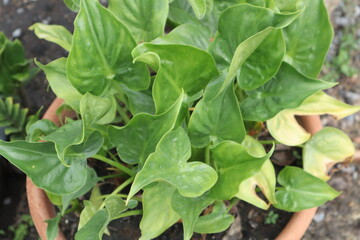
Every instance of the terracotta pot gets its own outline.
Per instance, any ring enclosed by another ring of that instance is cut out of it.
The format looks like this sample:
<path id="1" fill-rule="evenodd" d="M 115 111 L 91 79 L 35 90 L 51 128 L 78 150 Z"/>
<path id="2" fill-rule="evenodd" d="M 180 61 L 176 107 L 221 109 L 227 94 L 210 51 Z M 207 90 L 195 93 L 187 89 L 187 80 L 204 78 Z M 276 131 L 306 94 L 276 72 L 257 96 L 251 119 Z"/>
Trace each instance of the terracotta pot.
<path id="1" fill-rule="evenodd" d="M 34 222 L 34 224 L 42 240 L 46 240 L 46 235 L 47 224 L 45 221 L 52 218 L 56 215 L 54 207 L 43 190 L 36 187 L 28 177 L 26 185 L 27 189 L 27 195 L 30 212 Z M 286 226 L 276 239 L 279 240 L 298 240 L 303 236 L 310 224 L 314 215 L 315 215 L 317 208 L 314 208 L 295 213 Z M 301 124 L 309 133 L 313 134 L 320 130 L 322 126 L 319 116 L 300 116 L 298 119 Z M 55 111 L 60 107 L 63 102 L 63 100 L 57 98 L 51 105 L 43 117 L 43 119 L 48 119 L 53 121 L 59 125 L 60 121 Z M 56 240 L 66 240 L 63 234 L 59 232 Z M 69 116 L 69 112 L 65 115 Z"/>

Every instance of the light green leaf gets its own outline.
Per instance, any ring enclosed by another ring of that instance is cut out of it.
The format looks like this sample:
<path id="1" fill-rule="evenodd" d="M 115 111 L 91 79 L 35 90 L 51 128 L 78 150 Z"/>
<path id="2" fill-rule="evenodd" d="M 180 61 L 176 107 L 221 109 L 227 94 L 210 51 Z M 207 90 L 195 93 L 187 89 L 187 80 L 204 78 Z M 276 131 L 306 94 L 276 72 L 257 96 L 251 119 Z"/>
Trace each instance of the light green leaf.
<path id="1" fill-rule="evenodd" d="M 150 154 L 154 152 L 157 144 L 163 136 L 165 134 L 174 128 L 180 109 L 183 99 L 183 94 L 169 110 L 159 115 L 152 115 L 144 113 L 137 114 L 125 127 L 120 127 L 112 126 L 108 128 L 108 135 L 111 142 L 117 147 L 117 151 L 122 161 L 130 164 L 134 164 L 138 163 L 143 164 Z"/>
<path id="2" fill-rule="evenodd" d="M 110 220 L 109 219 L 109 213 L 106 209 L 102 209 L 98 211 L 92 216 L 92 217 L 75 235 L 75 240 L 101 240 L 104 232 Z"/>
<path id="3" fill-rule="evenodd" d="M 98 209 L 92 202 L 86 200 L 84 201 L 83 202 L 84 206 L 83 210 L 82 210 L 80 215 L 78 227 L 78 231 L 83 228 L 96 213 Z"/>
<path id="4" fill-rule="evenodd" d="M 100 97 L 89 94 L 91 93 L 86 93 L 82 98 L 80 104 L 80 111 L 83 121 L 84 127 L 90 127 L 95 124 L 105 125 L 106 124 L 111 123 L 114 119 L 116 115 L 116 105 L 118 104 L 115 99 L 113 95 L 108 95 L 105 97 Z"/>
<path id="5" fill-rule="evenodd" d="M 46 219 L 47 224 L 46 235 L 47 240 L 55 240 L 56 236 L 57 237 L 59 229 L 59 227 L 58 225 L 61 219 L 61 214 L 58 213 L 54 218 L 47 220 Z"/>
<path id="6" fill-rule="evenodd" d="M 49 25 L 40 23 L 36 23 L 29 27 L 29 30 L 35 31 L 34 32 L 39 39 L 44 39 L 50 42 L 52 42 L 60 46 L 66 50 L 66 51 L 70 51 L 72 42 L 72 34 L 64 27 L 60 25 Z"/>
<path id="7" fill-rule="evenodd" d="M 198 148 L 204 147 L 211 142 L 216 145 L 225 140 L 230 140 L 241 143 L 245 136 L 245 129 L 237 99 L 235 94 L 233 84 L 229 85 L 226 90 L 219 94 L 218 95 L 219 90 L 222 85 L 225 78 L 225 74 L 222 74 L 208 85 L 205 91 L 204 97 L 200 100 L 191 116 L 189 123 L 189 134 L 192 145 Z"/>
<path id="8" fill-rule="evenodd" d="M 279 71 L 276 76 L 264 85 L 252 91 L 247 92 L 248 97 L 241 104 L 241 108 L 244 120 L 253 121 L 264 121 L 272 118 L 282 110 L 297 107 L 308 97 L 320 90 L 327 89 L 337 84 L 331 83 L 320 80 L 312 79 L 306 77 L 297 72 L 295 69 L 286 63 L 283 63 Z M 289 81 L 291 78 L 291 84 Z"/>
<path id="9" fill-rule="evenodd" d="M 299 107 L 291 109 L 286 109 L 280 112 L 273 118 L 267 121 L 267 127 L 271 135 L 278 141 L 282 143 L 290 146 L 294 146 L 302 144 L 308 140 L 311 135 L 302 128 L 299 124 L 295 118 L 295 115 L 318 115 L 329 114 L 334 116 L 339 119 L 341 119 L 345 117 L 355 113 L 360 110 L 360 106 L 352 106 L 344 103 L 328 95 L 322 91 L 319 91 L 306 99 Z"/>
<path id="10" fill-rule="evenodd" d="M 143 198 L 143 215 L 142 219 L 140 223 L 140 227 L 142 235 L 140 239 L 143 240 L 152 239 L 157 237 L 174 224 L 178 221 L 180 217 L 178 215 L 172 208 L 171 203 L 172 197 L 176 189 L 176 188 L 166 183 L 160 182 L 154 186 L 150 188 L 146 188 L 143 193 L 142 200 Z"/>
<path id="11" fill-rule="evenodd" d="M 196 47 L 205 50 L 207 49 L 210 43 L 212 35 L 210 30 L 203 25 L 194 23 L 187 23 L 179 26 L 174 29 L 166 35 L 162 37 L 156 39 L 151 43 L 158 44 L 175 44 L 188 45 Z"/>
<path id="12" fill-rule="evenodd" d="M 210 233 L 215 233 L 222 232 L 229 228 L 232 223 L 233 223 L 234 219 L 232 215 L 227 213 L 225 204 L 223 202 L 217 201 L 214 205 L 212 212 L 213 213 L 207 214 L 209 215 L 200 216 L 195 223 L 194 228 L 194 232 L 205 234 Z"/>
<path id="13" fill-rule="evenodd" d="M 180 126 L 178 129 L 168 133 L 161 139 L 156 148 L 156 151 L 149 156 L 140 172 L 138 172 L 132 185 L 128 196 L 128 200 L 138 192 L 142 188 L 153 182 L 165 181 L 176 187 L 182 196 L 191 197 L 196 197 L 200 196 L 212 187 L 215 183 L 217 179 L 217 173 L 209 166 L 201 162 L 193 162 L 187 163 L 187 161 L 190 157 L 191 153 L 191 149 L 190 142 L 187 135 L 183 129 Z"/>
<path id="14" fill-rule="evenodd" d="M 31 143 L 23 141 L 16 141 L 12 142 L 0 142 L 0 154 L 18 168 L 29 176 L 36 186 L 56 195 L 62 195 L 74 193 L 80 190 L 85 184 L 87 176 L 86 158 L 76 161 L 69 167 L 65 167 L 59 160 L 53 143 L 47 142 L 35 143 Z"/>
<path id="15" fill-rule="evenodd" d="M 305 145 L 303 152 L 303 166 L 305 171 L 321 179 L 326 181 L 330 178 L 327 173 L 328 171 L 328 165 L 332 165 L 336 163 L 341 162 L 347 159 L 352 157 L 355 153 L 355 148 L 351 140 L 345 133 L 338 129 L 331 127 L 326 127 L 321 130 L 314 135 Z"/>
<path id="16" fill-rule="evenodd" d="M 213 149 L 211 151 L 213 159 L 217 169 L 219 175 L 218 180 L 215 185 L 210 191 L 210 196 L 216 199 L 221 200 L 227 200 L 233 198 L 239 191 L 239 187 L 241 183 L 245 180 L 254 176 L 259 172 L 263 165 L 270 157 L 274 151 L 274 147 L 269 153 L 264 155 L 260 157 L 256 157 L 251 155 L 247 152 L 247 148 L 237 143 L 229 141 L 225 141 Z"/>
<path id="17" fill-rule="evenodd" d="M 81 9 L 74 23 L 75 29 L 74 28 L 73 44 L 67 62 L 67 75 L 70 81 L 80 93 L 90 92 L 94 95 L 100 95 L 110 87 L 112 80 L 120 82 L 133 89 L 145 89 L 149 86 L 150 80 L 149 73 L 145 65 L 140 63 L 132 63 L 131 51 L 136 45 L 135 41 L 132 37 L 128 29 L 108 10 L 101 6 L 97 0 L 89 0 L 85 1 L 81 1 Z"/>
<path id="18" fill-rule="evenodd" d="M 75 12 L 78 12 L 80 8 L 80 1 L 82 0 L 64 0 L 64 2 L 69 9 Z"/>
<path id="19" fill-rule="evenodd" d="M 295 212 L 319 206 L 330 200 L 331 200 L 338 196 L 340 193 L 331 188 L 327 183 L 320 179 L 315 177 L 299 168 L 286 166 L 280 173 L 278 177 L 278 183 L 284 186 L 276 192 L 276 204 L 273 206 L 283 210 Z"/>
<path id="20" fill-rule="evenodd" d="M 268 209 L 270 204 L 266 203 L 263 199 L 258 196 L 256 192 L 256 186 L 258 186 L 261 190 L 270 203 L 276 203 L 275 196 L 276 179 L 275 170 L 270 160 L 268 158 L 262 166 L 260 170 L 254 176 L 247 179 L 242 182 L 239 187 L 239 191 L 235 196 L 240 199 L 250 203 L 260 208 L 264 209 Z M 247 150 L 249 154 L 255 157 L 260 157 L 265 156 L 266 152 L 263 146 L 257 141 L 250 136 L 246 136 L 242 144 Z"/>
<path id="21" fill-rule="evenodd" d="M 168 12 L 169 5 L 168 0 L 149 0 L 145 1 L 141 0 L 109 0 L 109 9 L 120 21 L 126 25 L 138 43 L 143 42 L 148 42 L 164 34 L 164 30 Z"/>
<path id="22" fill-rule="evenodd" d="M 203 17 L 204 17 L 205 14 L 207 9 L 207 1 L 205 0 L 187 0 L 191 6 L 195 14 L 199 19 Z"/>
<path id="23" fill-rule="evenodd" d="M 39 62 L 35 60 L 35 62 L 45 73 L 50 86 L 53 91 L 57 96 L 65 101 L 65 103 L 78 112 L 80 111 L 80 107 L 79 107 L 82 96 L 70 82 L 66 75 L 66 58 L 60 58 L 53 61 L 47 65 L 43 65 Z"/>
<path id="24" fill-rule="evenodd" d="M 135 48 L 132 53 L 136 61 L 141 61 L 146 63 L 154 69 L 158 71 L 153 88 L 153 96 L 157 113 L 161 113 L 165 111 L 178 99 L 183 89 L 189 98 L 204 89 L 208 82 L 218 75 L 218 73 L 212 56 L 208 53 L 195 47 L 182 45 L 157 45 L 148 43 L 144 43 Z"/>
<path id="25" fill-rule="evenodd" d="M 221 15 L 219 21 L 218 34 L 214 41 L 210 46 L 209 50 L 213 55 L 219 68 L 222 70 L 229 69 L 228 75 L 221 90 L 223 90 L 238 73 L 240 86 L 247 90 L 251 90 L 262 85 L 273 77 L 280 67 L 285 51 L 285 44 L 280 30 L 276 31 L 274 30 L 283 28 L 290 24 L 297 17 L 301 11 L 288 14 L 284 14 L 276 13 L 269 9 L 246 4 L 240 4 L 227 8 Z M 261 56 L 259 63 L 259 56 Z M 247 14 L 251 12 L 251 15 Z"/>
<path id="26" fill-rule="evenodd" d="M 180 216 L 183 222 L 184 236 L 183 240 L 190 240 L 193 234 L 195 224 L 201 213 L 206 207 L 213 203 L 214 200 L 207 195 L 209 194 L 201 195 L 203 196 L 188 198 L 190 197 L 185 197 L 176 190 L 172 198 L 172 207 L 176 213 Z"/>
<path id="27" fill-rule="evenodd" d="M 304 12 L 288 27 L 283 30 L 286 43 L 286 55 L 285 60 L 301 73 L 311 78 L 317 77 L 321 70 L 324 61 L 333 38 L 333 29 L 323 0 L 303 0 L 305 7 Z"/>

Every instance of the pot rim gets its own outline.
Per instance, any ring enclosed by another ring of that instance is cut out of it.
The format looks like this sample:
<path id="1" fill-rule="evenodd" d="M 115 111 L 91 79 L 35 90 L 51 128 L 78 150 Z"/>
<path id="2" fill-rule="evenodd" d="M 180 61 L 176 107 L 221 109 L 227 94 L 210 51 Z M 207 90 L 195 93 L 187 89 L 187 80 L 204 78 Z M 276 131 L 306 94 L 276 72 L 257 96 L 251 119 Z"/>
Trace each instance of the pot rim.
<path id="1" fill-rule="evenodd" d="M 33 219 L 34 225 L 41 239 L 47 240 L 46 233 L 47 225 L 46 221 L 56 216 L 55 208 L 43 190 L 35 186 L 28 176 L 26 181 L 27 197 L 30 213 Z M 297 240 L 302 238 L 309 226 L 316 212 L 317 208 L 313 208 L 294 213 L 290 220 L 284 228 L 276 238 L 276 240 Z M 319 116 L 298 116 L 298 121 L 310 134 L 314 134 L 322 129 L 321 121 Z M 45 113 L 42 119 L 47 119 L 53 121 L 55 124 L 60 125 L 60 120 L 56 112 L 58 108 L 65 102 L 61 98 L 56 98 L 52 103 Z M 62 232 L 59 230 L 56 240 L 66 240 L 66 239 Z M 61 117 L 72 116 L 71 113 L 67 112 Z"/>

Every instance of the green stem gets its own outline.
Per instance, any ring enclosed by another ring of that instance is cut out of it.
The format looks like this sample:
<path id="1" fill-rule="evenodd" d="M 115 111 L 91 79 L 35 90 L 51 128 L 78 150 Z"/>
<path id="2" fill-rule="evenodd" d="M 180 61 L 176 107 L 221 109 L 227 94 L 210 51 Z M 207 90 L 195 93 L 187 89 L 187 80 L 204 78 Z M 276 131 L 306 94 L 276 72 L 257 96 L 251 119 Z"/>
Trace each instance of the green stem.
<path id="1" fill-rule="evenodd" d="M 117 219 L 125 217 L 133 216 L 137 215 L 141 215 L 143 214 L 143 210 L 131 210 L 133 211 L 129 211 L 121 214 L 114 218 L 115 219 Z"/>
<path id="2" fill-rule="evenodd" d="M 117 162 L 119 162 L 119 159 L 117 158 L 116 157 L 113 153 L 110 152 L 112 151 L 106 151 L 107 153 L 111 158 L 113 160 Z"/>
<path id="3" fill-rule="evenodd" d="M 238 204 L 240 200 L 236 198 L 233 198 L 230 202 L 229 206 L 227 207 L 226 212 L 229 212 L 234 206 Z"/>
<path id="4" fill-rule="evenodd" d="M 118 103 L 117 105 L 117 110 L 119 114 L 125 123 L 126 125 L 130 120 L 130 119 L 128 115 L 127 114 L 126 110 L 122 108 Z"/>
<path id="5" fill-rule="evenodd" d="M 209 165 L 211 164 L 210 161 L 210 144 L 206 146 L 205 151 L 205 163 Z"/>
<path id="6" fill-rule="evenodd" d="M 91 157 L 98 160 L 99 160 L 108 164 L 114 167 L 131 176 L 135 176 L 135 173 L 130 169 L 126 167 L 119 163 L 107 158 L 100 155 L 95 155 Z"/>
<path id="7" fill-rule="evenodd" d="M 97 198 L 98 199 L 102 199 L 106 198 L 110 196 L 112 196 L 112 194 L 104 194 L 106 195 L 102 195 Z M 142 202 L 142 198 L 141 197 L 137 197 L 135 196 L 130 199 L 133 199 L 139 202 Z M 126 198 L 125 199 L 129 196 L 128 195 L 124 194 L 115 194 L 118 196 L 122 198 Z"/>
<path id="8" fill-rule="evenodd" d="M 100 179 L 105 180 L 106 179 L 120 177 L 124 175 L 122 174 L 113 174 L 111 175 L 110 175 L 99 177 Z"/>
<path id="9" fill-rule="evenodd" d="M 116 188 L 111 194 L 111 195 L 115 195 L 119 193 L 122 190 L 133 182 L 134 178 L 135 177 L 132 177 L 128 179 Z"/>
<path id="10" fill-rule="evenodd" d="M 133 182 L 134 178 L 135 177 L 132 177 L 128 179 L 116 188 L 111 194 L 107 195 L 108 198 L 108 196 L 112 196 L 116 195 L 127 186 Z M 100 207 L 99 209 L 100 209 L 104 208 L 105 204 L 105 200 Z"/>

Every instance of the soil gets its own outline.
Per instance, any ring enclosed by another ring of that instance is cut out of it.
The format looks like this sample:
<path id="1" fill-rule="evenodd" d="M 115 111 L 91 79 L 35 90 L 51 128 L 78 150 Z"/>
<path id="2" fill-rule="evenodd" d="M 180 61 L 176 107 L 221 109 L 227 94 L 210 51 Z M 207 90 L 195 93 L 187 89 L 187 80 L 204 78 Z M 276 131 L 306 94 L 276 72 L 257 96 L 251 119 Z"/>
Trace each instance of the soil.
<path id="1" fill-rule="evenodd" d="M 68 10 L 61 0 L 0 0 L 0 29 L 11 39 L 17 38 L 21 40 L 25 48 L 27 57 L 36 59 L 45 64 L 57 58 L 67 56 L 66 52 L 56 45 L 37 38 L 28 28 L 34 23 L 39 22 L 62 25 L 71 31 L 73 30 L 72 24 L 75 14 Z M 336 189 L 343 192 L 341 196 L 319 208 L 317 213 L 304 239 L 360 239 L 360 162 L 348 165 L 338 164 L 329 183 Z M 274 239 L 292 215 L 275 209 L 263 211 L 244 202 L 240 202 L 231 212 L 237 217 L 234 223 L 226 233 L 222 234 L 204 236 L 195 235 L 193 239 L 201 240 L 206 239 L 230 240 L 249 239 Z M 5 235 L 0 233 L 0 240 L 14 239 L 14 232 L 9 230 L 9 226 L 19 226 L 23 215 L 28 215 L 24 176 L 0 159 L 0 182 L 4 184 L 0 187 L 0 230 L 5 230 Z M 335 9 L 332 18 L 336 33 L 333 45 L 327 60 L 329 62 L 337 56 L 342 37 L 348 28 L 353 28 L 354 38 L 359 43 L 360 35 L 360 0 L 353 1 L 343 0 L 338 7 L 339 0 L 332 0 L 331 8 Z M 41 73 L 24 88 L 29 109 L 33 113 L 43 105 L 45 110 L 55 96 L 48 88 L 48 84 L 44 75 Z M 350 104 L 360 105 L 360 76 L 358 72 L 351 77 L 347 77 L 342 74 L 335 80 L 341 83 L 328 93 Z M 140 216 L 126 218 L 112 222 L 109 227 L 112 232 L 112 237 L 107 239 L 117 239 L 128 240 L 137 239 L 140 235 L 138 228 Z M 329 116 L 322 117 L 323 124 L 330 126 L 336 126 L 349 134 L 359 150 L 360 146 L 360 113 L 337 122 Z M 62 221 L 61 227 L 68 239 L 72 239 L 77 228 L 78 215 L 68 214 Z M 174 240 L 182 239 L 182 227 L 180 222 L 171 228 L 157 240 L 168 239 Z M 351 63 L 355 68 L 360 69 L 360 48 L 350 53 Z M 35 229 L 28 222 L 25 240 L 38 239 Z M 279 216 L 275 224 L 263 224 L 271 211 Z M 291 156 L 288 150 L 280 149 L 275 159 L 281 159 L 282 155 Z M 290 161 L 296 161 L 297 156 L 292 156 Z M 327 74 L 328 69 L 324 69 L 324 75 Z M 285 163 L 276 162 L 280 165 Z"/>

